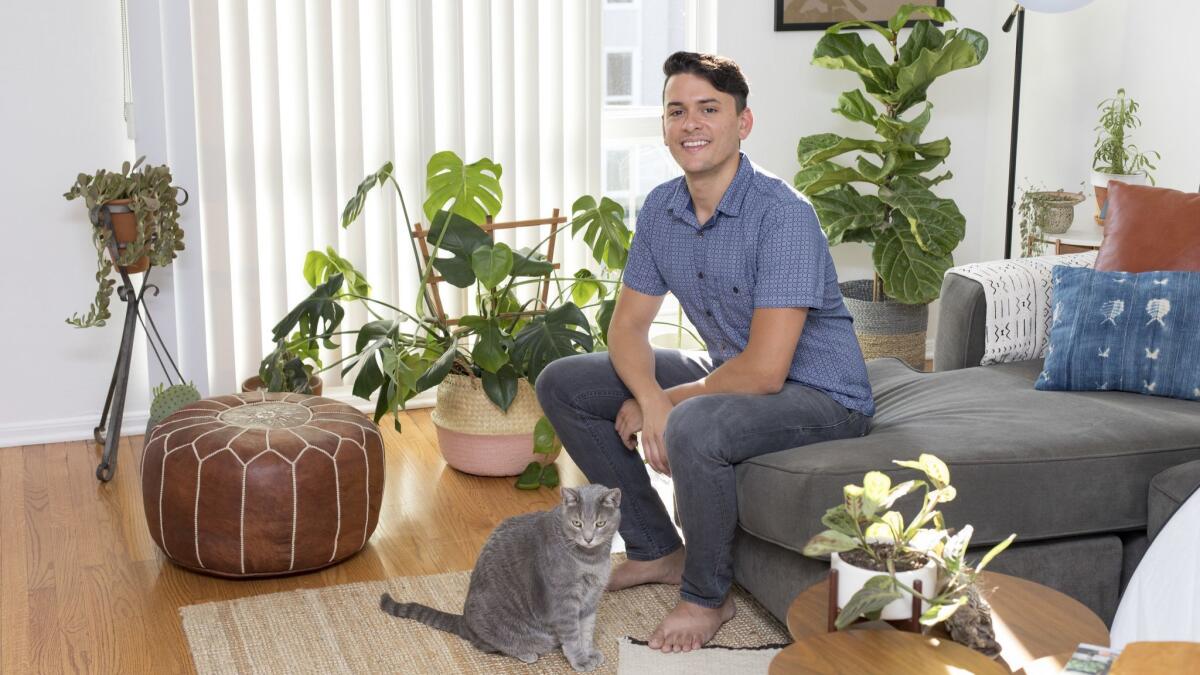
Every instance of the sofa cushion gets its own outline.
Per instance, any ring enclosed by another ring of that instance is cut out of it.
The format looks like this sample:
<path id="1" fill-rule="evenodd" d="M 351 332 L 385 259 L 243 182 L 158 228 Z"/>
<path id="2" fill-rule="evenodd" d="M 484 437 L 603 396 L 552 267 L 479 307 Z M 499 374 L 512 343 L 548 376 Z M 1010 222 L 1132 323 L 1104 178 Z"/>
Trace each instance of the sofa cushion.
<path id="1" fill-rule="evenodd" d="M 1147 534 L 1152 541 L 1178 509 L 1200 486 L 1200 461 L 1193 461 L 1173 467 L 1153 477 L 1151 481 L 1148 498 L 1148 513 Z"/>
<path id="2" fill-rule="evenodd" d="M 1200 401 L 1200 360 L 1194 357 L 1200 349 L 1200 272 L 1150 272 L 1137 274 L 1062 267 L 1054 267 L 1053 318 L 1044 369 L 1034 385 L 1041 390 L 1117 390 Z"/>
<path id="3" fill-rule="evenodd" d="M 948 463 L 959 497 L 944 508 L 950 526 L 975 525 L 973 544 L 995 543 L 1014 531 L 1021 542 L 1093 533 L 1143 529 L 1147 523 L 1146 493 L 1151 477 L 1168 467 L 1200 458 L 1200 415 L 1195 402 L 1117 392 L 1042 392 L 1031 386 L 1043 368 L 1040 361 L 1020 362 L 934 373 L 920 373 L 893 359 L 870 361 L 868 368 L 878 410 L 871 433 L 865 437 L 826 442 L 764 455 L 737 465 L 740 525 L 751 534 L 798 552 L 821 528 L 820 515 L 841 501 L 844 484 L 859 483 L 868 470 L 882 470 L 898 481 L 913 477 L 915 472 L 892 465 L 892 459 L 914 459 L 922 452 L 934 453 Z M 917 511 L 919 493 L 897 506 L 908 517 Z"/>
<path id="4" fill-rule="evenodd" d="M 1200 271 L 1200 194 L 1147 186 L 1132 185 L 1114 181 L 1109 186 L 1105 233 L 1095 266 L 1096 270 L 1136 272 L 1171 270 Z"/>

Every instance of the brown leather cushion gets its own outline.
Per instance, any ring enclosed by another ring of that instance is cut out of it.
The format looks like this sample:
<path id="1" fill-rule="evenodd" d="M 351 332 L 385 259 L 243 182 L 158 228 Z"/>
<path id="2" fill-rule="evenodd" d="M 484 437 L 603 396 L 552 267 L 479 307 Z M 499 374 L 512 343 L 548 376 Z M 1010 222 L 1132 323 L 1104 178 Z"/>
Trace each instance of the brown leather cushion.
<path id="1" fill-rule="evenodd" d="M 294 394 L 254 392 L 200 400 L 168 416 L 147 435 L 141 470 L 145 512 L 152 537 L 169 559 L 180 565 L 204 573 L 233 577 L 277 575 L 314 570 L 339 562 L 362 549 L 377 525 L 384 481 L 383 443 L 375 423 L 354 408 L 327 398 Z"/>
<path id="2" fill-rule="evenodd" d="M 1150 271 L 1200 271 L 1200 193 L 1187 193 L 1171 189 L 1127 184 L 1110 180 L 1108 191 L 1108 207 L 1104 236 L 1094 268 L 1103 271 L 1122 271 L 1134 273 Z"/>

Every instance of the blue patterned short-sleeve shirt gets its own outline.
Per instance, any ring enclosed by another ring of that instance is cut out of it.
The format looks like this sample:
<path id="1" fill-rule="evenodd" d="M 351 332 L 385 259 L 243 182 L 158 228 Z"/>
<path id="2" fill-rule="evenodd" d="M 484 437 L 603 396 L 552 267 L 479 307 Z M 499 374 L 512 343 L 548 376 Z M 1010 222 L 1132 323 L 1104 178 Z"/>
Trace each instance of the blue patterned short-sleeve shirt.
<path id="1" fill-rule="evenodd" d="M 810 309 L 787 378 L 823 391 L 848 408 L 873 416 L 874 404 L 863 357 L 841 294 L 828 244 L 812 206 L 786 183 L 756 166 L 742 153 L 737 173 L 707 224 L 698 223 L 684 177 L 675 178 L 652 190 L 639 213 L 623 282 L 636 291 L 653 296 L 672 292 L 705 341 L 715 365 L 739 354 L 748 346 L 752 312 L 759 307 L 793 307 Z"/>

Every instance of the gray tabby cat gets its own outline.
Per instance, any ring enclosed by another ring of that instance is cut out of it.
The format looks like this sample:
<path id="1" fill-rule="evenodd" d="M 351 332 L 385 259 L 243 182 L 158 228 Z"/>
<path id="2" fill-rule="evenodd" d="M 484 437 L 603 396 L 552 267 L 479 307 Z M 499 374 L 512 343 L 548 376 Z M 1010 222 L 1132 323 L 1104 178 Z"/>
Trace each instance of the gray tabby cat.
<path id="1" fill-rule="evenodd" d="M 524 514 L 505 520 L 492 532 L 481 551 L 471 577 L 463 615 L 449 614 L 418 603 L 398 603 L 386 592 L 381 598 L 381 610 L 395 616 L 413 619 L 437 629 L 459 635 L 484 652 L 498 652 L 530 663 L 561 645 L 568 662 L 577 671 L 595 670 L 604 659 L 593 643 L 596 612 L 611 571 L 611 544 L 620 519 L 620 490 L 593 484 L 574 489 L 562 487 L 562 504 L 548 511 Z"/>

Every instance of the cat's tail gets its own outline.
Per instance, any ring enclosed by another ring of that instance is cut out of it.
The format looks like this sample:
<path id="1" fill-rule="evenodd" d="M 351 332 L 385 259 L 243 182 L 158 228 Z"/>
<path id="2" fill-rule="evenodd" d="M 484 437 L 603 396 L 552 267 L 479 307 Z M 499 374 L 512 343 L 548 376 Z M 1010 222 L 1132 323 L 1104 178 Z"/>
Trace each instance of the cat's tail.
<path id="1" fill-rule="evenodd" d="M 465 629 L 462 615 L 447 613 L 419 603 L 401 603 L 394 600 L 386 591 L 381 597 L 380 607 L 382 611 L 393 616 L 412 619 L 436 629 L 457 635 L 468 640 L 472 640 Z"/>

